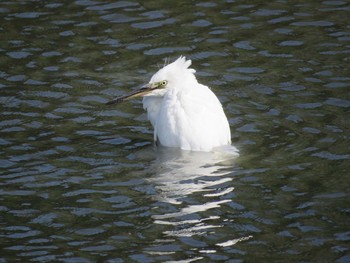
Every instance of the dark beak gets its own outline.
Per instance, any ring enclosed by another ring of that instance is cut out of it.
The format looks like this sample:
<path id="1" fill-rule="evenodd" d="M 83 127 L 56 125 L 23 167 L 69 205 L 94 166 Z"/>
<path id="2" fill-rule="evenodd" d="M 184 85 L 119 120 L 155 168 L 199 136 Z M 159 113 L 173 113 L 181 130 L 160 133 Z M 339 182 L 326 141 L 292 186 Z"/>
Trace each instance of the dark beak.
<path id="1" fill-rule="evenodd" d="M 132 98 L 141 96 L 145 95 L 155 89 L 156 88 L 151 86 L 153 85 L 147 84 L 138 89 L 139 90 L 135 90 L 125 95 L 120 96 L 115 98 L 114 99 L 107 102 L 106 105 L 110 105 L 124 101 Z"/>

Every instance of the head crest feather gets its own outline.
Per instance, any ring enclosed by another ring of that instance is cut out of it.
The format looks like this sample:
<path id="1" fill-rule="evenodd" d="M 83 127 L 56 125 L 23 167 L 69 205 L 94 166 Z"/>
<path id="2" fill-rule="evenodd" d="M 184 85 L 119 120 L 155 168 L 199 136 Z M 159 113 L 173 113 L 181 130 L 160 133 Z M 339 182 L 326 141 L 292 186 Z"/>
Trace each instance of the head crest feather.
<path id="1" fill-rule="evenodd" d="M 181 83 L 181 79 L 185 78 L 189 79 L 196 80 L 195 75 L 194 77 L 195 70 L 191 68 L 188 68 L 191 66 L 192 62 L 191 60 L 186 60 L 186 57 L 182 56 L 181 56 L 173 62 L 165 66 L 153 75 L 150 82 L 158 82 L 163 80 L 167 80 L 169 84 Z"/>
<path id="2" fill-rule="evenodd" d="M 195 73 L 196 71 L 193 69 L 188 67 L 190 67 L 192 63 L 192 61 L 190 59 L 188 60 L 187 61 L 185 56 L 180 56 L 179 58 L 169 65 L 173 64 L 180 68 L 184 69 L 188 69 L 191 73 Z"/>

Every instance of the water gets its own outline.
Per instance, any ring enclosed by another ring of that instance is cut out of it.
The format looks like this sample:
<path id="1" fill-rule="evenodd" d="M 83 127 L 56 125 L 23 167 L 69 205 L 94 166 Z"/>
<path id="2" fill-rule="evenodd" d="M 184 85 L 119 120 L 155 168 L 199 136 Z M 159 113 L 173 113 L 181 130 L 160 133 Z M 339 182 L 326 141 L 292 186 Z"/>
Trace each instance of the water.
<path id="1" fill-rule="evenodd" d="M 311 262 L 350 262 L 349 143 L 350 72 L 349 63 L 350 44 L 349 3 L 345 1 L 275 1 L 267 3 L 260 1 L 186 2 L 78 1 L 2 1 L 0 5 L 0 79 L 1 104 L 0 135 L 0 202 L 0 262 Z M 180 54 L 192 59 L 200 82 L 209 85 L 221 100 L 231 125 L 233 144 L 241 151 L 238 159 L 213 153 L 193 153 L 156 147 L 152 143 L 153 133 L 139 99 L 112 107 L 104 106 L 105 102 L 147 82 L 152 74 L 163 65 L 166 58 L 176 59 Z"/>

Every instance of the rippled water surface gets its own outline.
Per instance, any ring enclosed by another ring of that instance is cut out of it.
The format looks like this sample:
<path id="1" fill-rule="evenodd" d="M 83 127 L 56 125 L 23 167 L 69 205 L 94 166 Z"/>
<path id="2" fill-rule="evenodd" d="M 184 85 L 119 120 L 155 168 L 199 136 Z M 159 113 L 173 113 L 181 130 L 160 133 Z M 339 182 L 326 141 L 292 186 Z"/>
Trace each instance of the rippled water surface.
<path id="1" fill-rule="evenodd" d="M 0 6 L 0 146 L 0 262 L 287 262 L 350 262 L 349 178 L 350 160 L 349 140 L 350 76 L 350 5 L 348 1 L 215 1 L 144 1 L 27 1 L 1 1 Z M 240 150 L 240 157 L 234 158 L 217 153 L 186 152 L 154 146 L 152 128 L 142 108 L 141 99 L 113 106 L 103 105 L 110 99 L 148 82 L 153 73 L 164 64 L 164 59 L 173 60 L 183 54 L 191 59 L 200 82 L 210 86 L 222 102 L 231 126 L 233 144 Z"/>

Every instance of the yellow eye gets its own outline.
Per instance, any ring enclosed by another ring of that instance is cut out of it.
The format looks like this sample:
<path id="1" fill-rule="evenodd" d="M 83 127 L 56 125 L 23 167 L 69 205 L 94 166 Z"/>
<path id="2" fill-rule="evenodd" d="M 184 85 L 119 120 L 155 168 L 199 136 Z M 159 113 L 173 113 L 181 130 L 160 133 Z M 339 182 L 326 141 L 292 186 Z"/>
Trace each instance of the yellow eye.
<path id="1" fill-rule="evenodd" d="M 167 81 L 165 80 L 161 81 L 159 84 L 161 85 L 159 86 L 165 87 L 167 85 Z"/>

